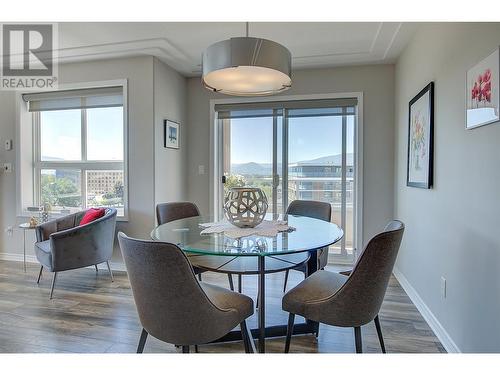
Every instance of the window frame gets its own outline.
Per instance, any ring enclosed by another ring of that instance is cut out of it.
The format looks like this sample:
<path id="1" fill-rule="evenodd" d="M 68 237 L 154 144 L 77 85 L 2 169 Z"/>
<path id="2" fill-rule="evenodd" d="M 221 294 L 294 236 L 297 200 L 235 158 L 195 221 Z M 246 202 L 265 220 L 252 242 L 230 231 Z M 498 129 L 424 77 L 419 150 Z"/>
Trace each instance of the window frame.
<path id="1" fill-rule="evenodd" d="M 284 106 L 277 116 L 274 110 L 273 119 L 273 125 L 279 116 L 283 116 L 283 129 L 282 142 L 279 141 L 276 129 L 273 135 L 273 175 L 272 180 L 276 182 L 277 172 L 277 154 L 282 153 L 283 162 L 280 181 L 283 187 L 281 212 L 277 206 L 275 200 L 277 186 L 273 186 L 273 204 L 270 212 L 284 214 L 289 202 L 294 199 L 309 200 L 319 200 L 318 193 L 322 191 L 319 185 L 322 178 L 326 177 L 337 185 L 337 189 L 333 192 L 331 205 L 333 209 L 338 208 L 340 216 L 337 223 L 347 234 L 348 228 L 354 228 L 356 219 L 356 206 L 348 205 L 353 209 L 348 222 L 347 193 L 347 128 L 348 118 L 356 119 L 357 105 L 342 106 L 335 108 L 337 112 L 333 115 L 328 115 L 328 119 L 334 117 L 339 121 L 331 125 L 340 126 L 341 134 L 341 165 L 312 165 L 296 163 L 291 163 L 292 167 L 300 170 L 298 179 L 288 178 L 295 173 L 289 173 L 288 158 L 290 150 L 290 143 L 288 143 L 290 120 L 288 116 L 287 103 L 279 103 Z M 229 158 L 230 152 L 226 152 L 232 149 L 231 136 L 226 136 L 226 132 L 231 132 L 230 128 L 233 120 L 238 121 L 243 117 L 239 112 L 236 117 L 231 117 L 231 113 L 238 112 L 232 109 L 244 105 L 236 103 L 233 107 L 226 105 L 219 121 L 218 127 L 225 142 L 219 156 L 223 165 L 231 165 Z M 350 263 L 355 261 L 356 255 L 356 247 L 354 246 L 356 235 L 353 229 L 351 237 L 343 236 L 339 244 L 335 244 L 331 248 L 340 248 L 340 261 Z M 246 112 L 247 118 L 263 118 L 258 113 L 255 117 L 253 112 Z M 295 183 L 297 190 L 293 189 L 297 195 L 293 196 L 289 191 L 289 187 Z M 313 114 L 309 116 L 300 116 L 313 119 L 318 117 Z M 325 102 L 316 102 L 319 109 Z M 220 193 L 227 187 L 222 183 Z M 231 171 L 224 169 L 224 176 Z M 331 102 L 327 105 L 334 106 L 335 102 Z M 292 103 L 298 107 L 301 103 Z M 336 257 L 336 252 L 332 252 L 332 256 Z M 218 201 L 223 199 L 221 193 Z M 355 142 L 353 133 L 353 147 Z M 278 149 L 278 142 L 282 146 Z M 267 104 L 259 104 L 260 107 Z M 272 109 L 272 103 L 268 106 Z M 216 116 L 219 118 L 219 111 Z"/>
<path id="2" fill-rule="evenodd" d="M 354 147 L 353 151 L 354 157 L 353 163 L 354 167 L 354 195 L 352 198 L 352 203 L 355 208 L 355 219 L 353 223 L 353 230 L 354 234 L 353 243 L 353 251 L 356 257 L 364 245 L 363 226 L 363 142 L 364 131 L 363 126 L 364 121 L 363 110 L 364 106 L 363 99 L 363 91 L 356 92 L 347 92 L 312 94 L 286 95 L 279 95 L 278 98 L 274 97 L 245 98 L 223 99 L 210 99 L 210 106 L 210 189 L 209 193 L 210 205 L 210 213 L 215 216 L 220 215 L 220 182 L 217 177 L 224 168 L 222 164 L 221 155 L 223 151 L 224 143 L 217 113 L 215 106 L 220 104 L 231 105 L 245 103 L 260 103 L 281 101 L 286 102 L 292 101 L 317 100 L 331 99 L 331 100 L 355 98 L 357 102 L 353 115 L 355 120 L 354 127 Z M 343 264 L 344 261 L 335 259 L 334 263 Z M 287 164 L 283 159 L 282 163 Z M 282 179 L 288 176 L 281 176 Z"/>
<path id="3" fill-rule="evenodd" d="M 32 116 L 26 117 L 27 105 L 18 101 L 21 105 L 19 112 L 19 126 L 27 126 L 22 122 L 23 117 L 31 122 L 31 134 L 32 160 L 29 178 L 23 178 L 28 176 L 27 167 L 21 169 L 18 173 L 18 188 L 22 188 L 23 184 L 32 184 L 32 193 L 30 197 L 20 195 L 18 199 L 18 216 L 27 217 L 32 216 L 33 212 L 28 211 L 28 206 L 39 206 L 41 199 L 41 170 L 46 169 L 66 169 L 79 170 L 81 174 L 82 211 L 87 208 L 87 180 L 86 171 L 97 171 L 122 170 L 124 190 L 123 201 L 123 215 L 116 216 L 118 221 L 129 221 L 129 216 L 128 143 L 128 102 L 127 79 L 118 80 L 58 85 L 60 90 L 83 89 L 93 89 L 106 87 L 121 86 L 123 90 L 123 161 L 113 161 L 87 160 L 87 109 L 81 109 L 81 161 L 41 161 L 41 117 L 40 112 L 27 113 Z M 52 212 L 51 216 L 57 218 L 67 213 Z M 19 153 L 23 152 L 22 147 L 18 147 Z M 21 93 L 18 100 L 23 101 Z M 29 143 L 24 140 L 23 145 Z"/>

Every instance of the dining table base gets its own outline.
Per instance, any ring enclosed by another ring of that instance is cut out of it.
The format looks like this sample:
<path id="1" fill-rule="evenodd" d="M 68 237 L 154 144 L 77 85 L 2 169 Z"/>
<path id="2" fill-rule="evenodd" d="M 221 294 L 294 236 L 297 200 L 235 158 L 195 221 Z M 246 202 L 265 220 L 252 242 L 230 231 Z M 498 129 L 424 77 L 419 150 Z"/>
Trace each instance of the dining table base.
<path id="1" fill-rule="evenodd" d="M 265 261 L 265 256 L 258 256 L 258 307 L 258 328 L 251 330 L 252 336 L 253 337 L 258 339 L 258 353 L 265 353 L 265 338 L 286 336 L 288 327 L 287 325 L 279 325 L 266 327 L 265 320 L 266 311 L 265 310 L 266 305 L 265 300 L 265 278 L 266 274 Z M 319 327 L 317 322 L 306 320 L 306 323 L 293 325 L 293 335 L 304 334 L 317 334 Z M 224 342 L 242 340 L 243 338 L 240 331 L 233 331 L 213 342 Z M 310 256 L 307 263 L 307 269 L 306 277 L 308 276 L 317 270 L 317 257 L 314 252 L 314 256 Z"/>
<path id="2" fill-rule="evenodd" d="M 318 322 L 308 321 L 304 323 L 295 324 L 293 330 L 293 335 L 316 334 L 318 327 Z M 287 325 L 277 325 L 275 326 L 269 326 L 264 329 L 264 334 L 265 338 L 281 337 L 285 337 L 287 333 Z M 242 341 L 242 335 L 240 330 L 235 330 L 230 332 L 224 336 L 210 343 L 220 343 L 227 342 Z M 261 332 L 260 328 L 255 328 L 250 330 L 254 339 L 259 339 L 259 344 L 258 351 L 262 354 L 265 350 L 265 345 L 263 349 L 260 343 L 260 336 Z M 283 351 L 284 349 L 284 343 L 283 345 Z"/>

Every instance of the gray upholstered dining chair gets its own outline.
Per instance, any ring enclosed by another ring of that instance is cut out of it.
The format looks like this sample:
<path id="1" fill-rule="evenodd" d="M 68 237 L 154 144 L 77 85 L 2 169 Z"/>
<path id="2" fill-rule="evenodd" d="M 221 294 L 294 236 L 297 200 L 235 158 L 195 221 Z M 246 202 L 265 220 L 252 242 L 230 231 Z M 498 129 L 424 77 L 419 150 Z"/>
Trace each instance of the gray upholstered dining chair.
<path id="1" fill-rule="evenodd" d="M 294 200 L 289 205 L 285 214 L 309 217 L 330 222 L 331 220 L 331 205 L 326 202 L 307 200 Z M 328 263 L 328 247 L 326 247 L 315 251 L 311 252 L 311 256 L 316 256 L 318 265 L 317 269 L 324 269 Z M 292 269 L 302 272 L 306 276 L 307 274 L 306 264 L 302 264 Z M 289 269 L 285 273 L 285 278 L 283 292 L 287 291 L 286 290 L 289 273 Z"/>
<path id="2" fill-rule="evenodd" d="M 167 203 L 163 203 L 157 204 L 156 209 L 157 222 L 159 226 L 160 225 L 173 221 L 193 217 L 200 216 L 200 212 L 198 208 L 195 203 L 189 202 L 169 202 Z M 193 269 L 199 280 L 202 281 L 202 273 L 206 272 L 206 271 L 193 265 Z M 234 290 L 234 286 L 232 276 L 231 274 L 228 274 L 229 285 L 231 290 Z"/>
<path id="3" fill-rule="evenodd" d="M 105 262 L 113 282 L 113 277 L 109 262 L 112 256 L 114 241 L 117 210 L 113 208 L 106 208 L 104 216 L 89 223 L 81 226 L 79 224 L 86 211 L 77 212 L 39 225 L 36 228 L 35 254 L 41 266 L 37 281 L 39 283 L 44 268 L 53 274 L 50 296 L 51 300 L 58 272 L 86 267 L 94 265 L 97 272 L 97 265 Z"/>
<path id="4" fill-rule="evenodd" d="M 189 352 L 188 346 L 209 343 L 223 336 L 240 324 L 244 346 L 247 353 L 255 351 L 252 337 L 245 320 L 253 314 L 253 300 L 242 294 L 198 281 L 185 254 L 174 244 L 133 239 L 120 232 L 118 236 L 120 246 L 125 263 L 140 321 L 143 328 L 137 351 L 142 354 L 148 333 L 162 341 L 182 347 L 184 353 Z"/>
<path id="5" fill-rule="evenodd" d="M 200 212 L 196 204 L 189 202 L 169 202 L 167 203 L 163 203 L 157 204 L 156 209 L 156 213 L 158 225 L 164 224 L 173 221 L 185 218 L 200 216 Z"/>
<path id="6" fill-rule="evenodd" d="M 299 315 L 316 322 L 341 327 L 354 327 L 356 352 L 362 353 L 361 325 L 362 326 L 374 320 L 382 351 L 386 352 L 378 315 L 394 265 L 399 249 L 404 230 L 404 224 L 396 220 L 390 222 L 383 231 L 372 238 L 367 245 L 357 261 L 352 271 L 348 272 L 348 275 L 321 270 L 314 273 L 286 294 L 282 301 L 282 308 L 289 313 L 288 328 L 285 346 L 285 353 L 289 351 L 295 315 Z"/>

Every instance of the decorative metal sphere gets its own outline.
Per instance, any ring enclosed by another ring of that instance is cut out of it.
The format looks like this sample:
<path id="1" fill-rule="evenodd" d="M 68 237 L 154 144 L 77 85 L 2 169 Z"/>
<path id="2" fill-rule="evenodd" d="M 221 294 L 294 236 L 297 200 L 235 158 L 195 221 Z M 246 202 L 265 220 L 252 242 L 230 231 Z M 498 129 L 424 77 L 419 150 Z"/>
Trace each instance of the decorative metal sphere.
<path id="1" fill-rule="evenodd" d="M 268 208 L 268 203 L 266 195 L 260 188 L 244 187 L 238 187 L 236 188 L 231 188 L 226 194 L 224 204 L 224 212 L 228 221 L 234 225 L 241 228 L 250 227 L 254 227 L 261 223 L 264 218 Z"/>

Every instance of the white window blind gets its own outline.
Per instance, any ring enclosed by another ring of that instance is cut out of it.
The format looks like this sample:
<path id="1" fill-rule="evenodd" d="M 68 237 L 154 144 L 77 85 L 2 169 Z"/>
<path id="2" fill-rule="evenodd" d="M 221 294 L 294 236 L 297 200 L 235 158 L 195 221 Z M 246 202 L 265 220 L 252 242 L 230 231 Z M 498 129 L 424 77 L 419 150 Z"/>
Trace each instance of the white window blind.
<path id="1" fill-rule="evenodd" d="M 357 98 L 344 98 L 342 99 L 329 99 L 290 101 L 259 102 L 230 104 L 219 104 L 215 105 L 215 109 L 218 119 L 254 118 L 261 117 L 269 117 L 275 115 L 282 116 L 284 110 L 287 110 L 287 118 L 306 117 L 335 116 L 354 115 L 357 102 Z"/>
<path id="2" fill-rule="evenodd" d="M 50 111 L 74 109 L 81 109 L 115 107 L 123 106 L 123 87 L 118 86 L 116 87 L 105 87 L 88 89 L 68 90 L 23 94 L 23 100 L 28 103 L 28 110 L 31 112 Z"/>

